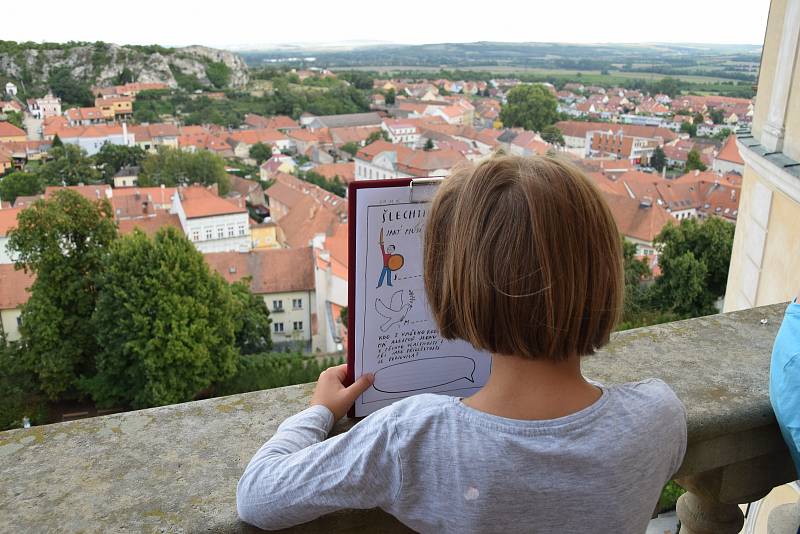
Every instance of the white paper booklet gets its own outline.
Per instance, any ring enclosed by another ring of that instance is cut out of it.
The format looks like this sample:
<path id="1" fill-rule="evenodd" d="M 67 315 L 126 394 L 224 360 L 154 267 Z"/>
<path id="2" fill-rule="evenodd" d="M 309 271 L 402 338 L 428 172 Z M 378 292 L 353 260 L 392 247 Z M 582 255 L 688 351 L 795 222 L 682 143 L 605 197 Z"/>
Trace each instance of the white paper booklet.
<path id="1" fill-rule="evenodd" d="M 422 247 L 429 202 L 412 202 L 408 184 L 379 187 L 359 187 L 357 182 L 348 201 L 355 202 L 355 215 L 349 218 L 350 231 L 355 233 L 355 261 L 350 262 L 350 283 L 355 285 L 350 298 L 349 313 L 354 314 L 354 327 L 349 334 L 355 378 L 371 371 L 375 377 L 374 385 L 355 402 L 355 417 L 361 417 L 404 397 L 420 393 L 440 393 L 468 397 L 485 384 L 490 372 L 491 356 L 462 341 L 447 341 L 440 336 L 427 304 L 422 273 Z"/>

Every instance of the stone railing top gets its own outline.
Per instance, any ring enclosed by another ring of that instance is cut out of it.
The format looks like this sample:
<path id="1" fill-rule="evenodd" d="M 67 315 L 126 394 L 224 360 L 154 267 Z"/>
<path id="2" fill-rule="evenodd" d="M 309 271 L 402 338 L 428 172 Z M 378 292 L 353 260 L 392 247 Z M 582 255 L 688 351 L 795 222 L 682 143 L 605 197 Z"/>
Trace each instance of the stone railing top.
<path id="1" fill-rule="evenodd" d="M 238 532 L 249 528 L 238 520 L 235 507 L 235 485 L 251 455 L 272 435 L 282 420 L 306 407 L 313 388 L 308 384 L 0 433 L 0 463 L 3 475 L 0 487 L 0 530 L 21 531 L 99 532 L 127 530 L 135 532 L 152 530 Z M 671 384 L 687 408 L 690 446 L 681 474 L 688 475 L 773 452 L 781 446 L 768 397 L 768 372 L 771 347 L 785 308 L 784 304 L 684 321 L 618 333 L 606 349 L 585 361 L 585 375 L 610 385 L 655 376 Z M 378 528 L 385 532 L 400 530 L 399 524 L 383 513 L 350 511 L 328 516 L 302 527 L 303 532 L 330 532 Z M 342 432 L 352 423 L 344 421 L 336 429 Z"/>

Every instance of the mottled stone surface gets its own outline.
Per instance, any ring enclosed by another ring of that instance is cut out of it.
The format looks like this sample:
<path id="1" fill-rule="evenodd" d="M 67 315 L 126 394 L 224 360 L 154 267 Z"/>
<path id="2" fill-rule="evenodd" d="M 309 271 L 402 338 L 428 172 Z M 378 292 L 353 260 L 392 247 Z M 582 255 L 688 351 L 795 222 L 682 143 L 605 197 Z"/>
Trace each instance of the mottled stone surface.
<path id="1" fill-rule="evenodd" d="M 313 385 L 303 385 L 0 433 L 0 532 L 244 532 L 250 529 L 238 521 L 235 508 L 235 485 L 247 461 L 284 418 L 306 407 Z M 770 453 L 783 454 L 768 399 L 768 372 L 771 347 L 785 307 L 778 305 L 629 331 L 616 335 L 608 349 L 586 360 L 586 375 L 610 384 L 650 377 L 661 377 L 673 387 L 688 408 L 690 449 L 682 473 L 690 475 L 714 465 L 742 462 Z M 296 530 L 306 532 L 381 531 L 405 531 L 395 520 L 379 511 L 348 511 L 322 518 Z M 336 430 L 344 430 L 351 424 L 345 421 Z"/>

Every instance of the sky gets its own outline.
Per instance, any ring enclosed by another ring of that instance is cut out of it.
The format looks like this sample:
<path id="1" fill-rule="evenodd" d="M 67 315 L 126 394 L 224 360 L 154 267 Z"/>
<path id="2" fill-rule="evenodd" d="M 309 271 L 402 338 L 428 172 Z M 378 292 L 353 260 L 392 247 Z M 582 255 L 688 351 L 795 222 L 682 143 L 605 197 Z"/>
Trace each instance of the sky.
<path id="1" fill-rule="evenodd" d="M 62 0 L 36 0 L 36 12 L 54 15 L 31 17 L 26 2 L 14 2 L 4 6 L 4 15 L 19 22 L 3 25 L 0 39 L 22 41 L 103 41 L 121 44 L 158 44 L 166 46 L 182 46 L 194 44 L 233 49 L 257 48 L 269 45 L 317 43 L 326 44 L 369 41 L 409 44 L 486 41 L 588 43 L 686 43 L 763 44 L 770 0 L 674 0 L 659 3 L 643 0 L 509 0 L 502 2 L 463 0 L 456 2 L 445 0 L 283 0 L 236 0 L 232 2 L 214 2 L 174 0 L 140 0 L 112 5 L 105 0 L 79 0 L 66 9 Z"/>

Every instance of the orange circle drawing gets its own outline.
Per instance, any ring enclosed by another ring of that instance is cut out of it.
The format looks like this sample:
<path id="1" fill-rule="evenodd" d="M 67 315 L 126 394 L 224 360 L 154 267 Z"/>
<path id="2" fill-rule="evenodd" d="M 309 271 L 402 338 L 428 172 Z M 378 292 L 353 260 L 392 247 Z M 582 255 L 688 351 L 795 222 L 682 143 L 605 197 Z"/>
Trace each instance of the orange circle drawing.
<path id="1" fill-rule="evenodd" d="M 399 270 L 404 265 L 404 259 L 402 255 L 396 254 L 392 254 L 389 258 L 387 263 L 390 270 L 395 271 Z"/>

